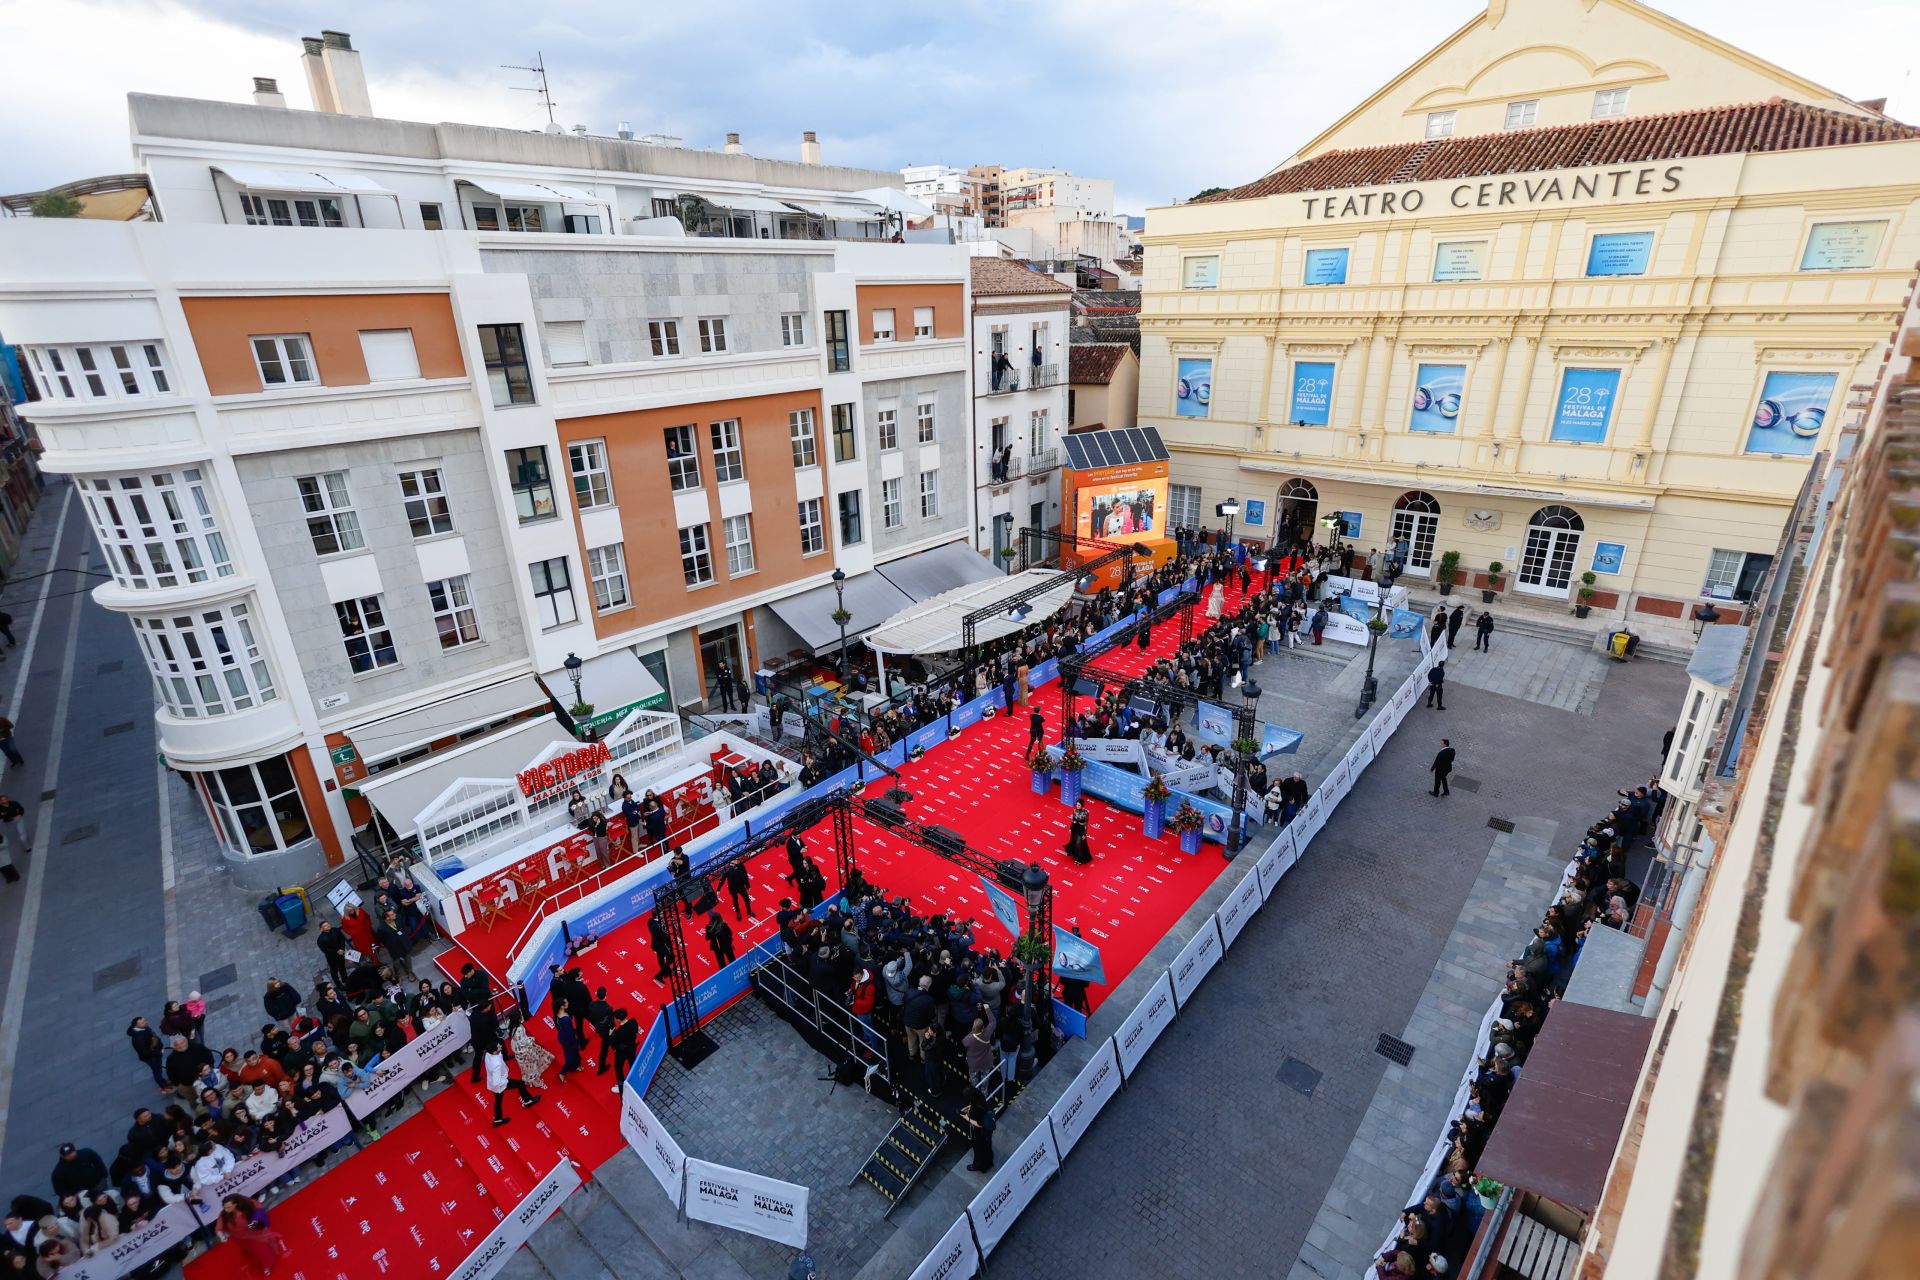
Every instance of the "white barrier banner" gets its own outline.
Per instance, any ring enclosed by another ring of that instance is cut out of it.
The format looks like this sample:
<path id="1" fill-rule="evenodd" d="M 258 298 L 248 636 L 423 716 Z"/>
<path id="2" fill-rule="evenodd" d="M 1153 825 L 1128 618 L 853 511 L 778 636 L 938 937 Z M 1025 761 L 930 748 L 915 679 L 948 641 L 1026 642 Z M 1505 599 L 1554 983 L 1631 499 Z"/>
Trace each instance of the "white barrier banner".
<path id="1" fill-rule="evenodd" d="M 103 1250 L 61 1270 L 58 1274 L 64 1280 L 115 1280 L 188 1240 L 199 1224 L 184 1201 L 166 1205 L 146 1224 L 125 1231 Z M 218 1211 L 217 1202 L 205 1211 L 210 1220 Z"/>
<path id="2" fill-rule="evenodd" d="M 1329 611 L 1323 633 L 1323 639 L 1360 646 L 1366 646 L 1372 634 L 1365 623 L 1342 612 Z"/>
<path id="3" fill-rule="evenodd" d="M 1347 756 L 1352 778 L 1356 781 L 1374 756 L 1373 745 L 1370 736 L 1361 736 L 1351 747 Z"/>
<path id="4" fill-rule="evenodd" d="M 1284 828 L 1263 853 L 1255 866 L 1263 898 L 1268 897 L 1293 860 L 1295 847 L 1293 825 Z"/>
<path id="5" fill-rule="evenodd" d="M 292 1170 L 346 1138 L 352 1123 L 343 1108 L 334 1108 L 323 1114 L 301 1122 L 279 1151 L 274 1153 L 258 1153 L 238 1162 L 232 1172 L 202 1195 L 202 1202 L 214 1206 L 211 1212 L 218 1213 L 218 1206 L 225 1197 L 235 1195 L 252 1196 Z"/>
<path id="6" fill-rule="evenodd" d="M 620 1125 L 622 1136 L 660 1183 L 677 1210 L 682 1204 L 686 1158 L 682 1148 L 631 1085 L 623 1085 L 623 1102 Z"/>
<path id="7" fill-rule="evenodd" d="M 1325 584 L 1327 594 L 1332 597 L 1344 594 L 1371 604 L 1377 604 L 1380 597 L 1378 584 L 1371 580 L 1329 574 Z"/>
<path id="8" fill-rule="evenodd" d="M 1229 948 L 1264 901 L 1256 865 L 1255 874 L 1246 876 L 1228 896 L 1216 914 L 1223 943 Z"/>
<path id="9" fill-rule="evenodd" d="M 1138 740 L 1119 738 L 1083 738 L 1075 739 L 1079 752 L 1088 759 L 1110 763 L 1145 767 L 1145 752 Z"/>
<path id="10" fill-rule="evenodd" d="M 809 1188 L 697 1159 L 685 1160 L 686 1176 L 685 1210 L 689 1218 L 728 1227 L 803 1249 L 807 1241 Z"/>
<path id="11" fill-rule="evenodd" d="M 1124 1073 L 1130 1077 L 1147 1050 L 1176 1015 L 1177 1007 L 1173 997 L 1170 976 L 1163 972 L 1115 1033 L 1114 1038 Z"/>
<path id="12" fill-rule="evenodd" d="M 1162 776 L 1162 780 L 1169 788 L 1177 790 L 1198 790 L 1203 788 L 1217 776 L 1217 767 L 1207 762 L 1167 770 Z"/>
<path id="13" fill-rule="evenodd" d="M 974 1241 L 968 1216 L 963 1212 L 921 1263 L 910 1275 L 909 1280 L 968 1280 L 977 1273 L 981 1255 Z"/>
<path id="14" fill-rule="evenodd" d="M 1114 1042 L 1110 1037 L 1101 1046 L 1049 1112 L 1058 1157 L 1063 1161 L 1084 1134 L 1087 1128 L 1109 1099 L 1117 1093 L 1122 1079 Z"/>
<path id="15" fill-rule="evenodd" d="M 367 1089 L 354 1091 L 346 1100 L 354 1115 L 364 1120 L 441 1060 L 467 1044 L 470 1039 L 469 1016 L 465 1010 L 456 1010 L 433 1028 L 422 1033 L 396 1053 L 382 1060 L 374 1069 L 372 1083 Z"/>
<path id="16" fill-rule="evenodd" d="M 1221 941 L 1216 917 L 1209 917 L 1195 936 L 1177 956 L 1169 971 L 1176 997 L 1181 1007 L 1185 1007 L 1191 995 L 1205 976 L 1218 962 L 1224 950 Z"/>
<path id="17" fill-rule="evenodd" d="M 567 1196 L 580 1186 L 579 1174 L 569 1160 L 562 1158 L 526 1198 L 508 1212 L 484 1241 L 461 1265 L 448 1275 L 447 1280 L 489 1280 L 503 1269 L 514 1254 L 557 1209 Z"/>
<path id="18" fill-rule="evenodd" d="M 1053 1147 L 1050 1126 L 1043 1124 L 1036 1127 L 1009 1158 L 988 1177 L 986 1184 L 967 1207 L 983 1258 L 990 1254 L 1040 1188 L 1060 1165 Z"/>

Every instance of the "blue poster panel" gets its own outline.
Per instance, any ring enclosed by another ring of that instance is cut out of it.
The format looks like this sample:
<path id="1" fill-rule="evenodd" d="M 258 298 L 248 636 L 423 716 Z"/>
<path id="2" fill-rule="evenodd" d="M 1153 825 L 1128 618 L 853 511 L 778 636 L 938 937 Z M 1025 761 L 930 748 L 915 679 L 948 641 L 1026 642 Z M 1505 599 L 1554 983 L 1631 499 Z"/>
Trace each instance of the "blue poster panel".
<path id="1" fill-rule="evenodd" d="M 1340 521 L 1340 534 L 1342 538 L 1351 540 L 1360 538 L 1363 524 L 1363 517 L 1362 513 L 1346 511 L 1336 513 Z"/>
<path id="2" fill-rule="evenodd" d="M 1564 372 L 1551 433 L 1551 440 L 1565 442 L 1602 443 L 1606 438 L 1621 376 L 1618 369 L 1567 368 Z"/>
<path id="3" fill-rule="evenodd" d="M 1653 231 L 1597 234 L 1591 240 L 1586 275 L 1590 277 L 1643 275 L 1646 271 L 1653 239 Z"/>
<path id="4" fill-rule="evenodd" d="M 1298 424 L 1325 426 L 1330 424 L 1330 401 L 1334 383 L 1335 365 L 1331 362 L 1301 362 L 1295 364 L 1289 421 Z"/>
<path id="5" fill-rule="evenodd" d="M 1766 378 L 1752 416 L 1744 452 L 1810 456 L 1814 451 L 1837 380 L 1837 374 L 1770 372 Z"/>
<path id="6" fill-rule="evenodd" d="M 1816 224 L 1810 231 L 1800 266 L 1801 271 L 1820 271 L 1864 269 L 1875 267 L 1888 223 L 1884 221 L 1851 221 Z"/>
<path id="7" fill-rule="evenodd" d="M 1323 285 L 1337 285 L 1346 283 L 1350 251 L 1346 248 L 1309 249 L 1305 256 L 1305 263 L 1303 284 L 1310 286 Z"/>
<path id="8" fill-rule="evenodd" d="M 1409 426 L 1412 431 L 1442 434 L 1454 434 L 1462 407 L 1467 368 L 1462 365 L 1434 365 L 1422 364 L 1416 367 L 1416 377 Z"/>
<path id="9" fill-rule="evenodd" d="M 1592 571 L 1598 574 L 1616 575 L 1620 573 L 1624 558 L 1625 544 L 1606 542 L 1601 542 L 1596 545 L 1592 563 Z"/>
<path id="10" fill-rule="evenodd" d="M 1264 500 L 1250 499 L 1245 502 L 1243 508 L 1243 522 L 1248 525 L 1264 525 Z"/>
<path id="11" fill-rule="evenodd" d="M 1175 408 L 1176 416 L 1192 418 L 1208 418 L 1211 392 L 1212 359 L 1183 359 L 1177 361 L 1176 403 Z"/>

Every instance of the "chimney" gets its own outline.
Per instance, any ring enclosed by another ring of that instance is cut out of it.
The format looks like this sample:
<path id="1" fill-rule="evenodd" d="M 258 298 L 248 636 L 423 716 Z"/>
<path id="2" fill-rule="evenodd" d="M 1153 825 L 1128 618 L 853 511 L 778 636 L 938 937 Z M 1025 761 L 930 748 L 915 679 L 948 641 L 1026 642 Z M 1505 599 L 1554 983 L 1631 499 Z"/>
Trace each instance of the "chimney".
<path id="1" fill-rule="evenodd" d="M 256 105 L 273 108 L 286 109 L 286 99 L 279 89 L 275 78 L 253 77 L 253 100 Z"/>
<path id="2" fill-rule="evenodd" d="M 623 140 L 633 140 L 635 132 L 631 129 L 629 121 L 623 120 L 618 123 L 617 136 Z"/>
<path id="3" fill-rule="evenodd" d="M 373 112 L 359 53 L 352 48 L 348 33 L 334 31 L 322 31 L 323 61 L 336 111 L 341 114 L 371 117 Z"/>
<path id="4" fill-rule="evenodd" d="M 800 151 L 800 161 L 804 164 L 820 165 L 821 161 L 821 151 L 815 131 L 804 131 Z"/>
<path id="5" fill-rule="evenodd" d="M 588 136 L 588 128 L 583 124 L 576 123 L 571 130 L 572 134 L 577 137 L 584 138 Z"/>
<path id="6" fill-rule="evenodd" d="M 338 109 L 323 60 L 324 41 L 316 37 L 302 37 L 303 52 L 302 61 L 315 111 L 337 113 Z"/>
<path id="7" fill-rule="evenodd" d="M 744 154 L 744 149 L 740 141 L 741 136 L 738 132 L 727 132 L 724 151 L 729 154 Z"/>

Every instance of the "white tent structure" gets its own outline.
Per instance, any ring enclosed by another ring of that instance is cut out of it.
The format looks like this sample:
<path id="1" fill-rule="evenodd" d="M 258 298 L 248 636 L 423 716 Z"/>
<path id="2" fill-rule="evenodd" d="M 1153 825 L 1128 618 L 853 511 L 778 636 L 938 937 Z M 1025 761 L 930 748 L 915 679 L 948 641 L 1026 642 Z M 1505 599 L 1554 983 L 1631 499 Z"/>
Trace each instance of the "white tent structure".
<path id="1" fill-rule="evenodd" d="M 864 642 L 879 655 L 883 692 L 885 688 L 885 656 L 890 655 L 922 657 L 956 651 L 965 645 L 964 622 L 969 614 L 994 608 L 1032 588 L 1062 577 L 1058 570 L 1032 569 L 1020 574 L 996 577 L 943 592 L 899 612 L 866 635 Z M 976 644 L 995 640 L 1054 615 L 1075 596 L 1075 581 L 1067 579 L 1036 597 L 994 612 L 976 624 L 974 638 Z"/>

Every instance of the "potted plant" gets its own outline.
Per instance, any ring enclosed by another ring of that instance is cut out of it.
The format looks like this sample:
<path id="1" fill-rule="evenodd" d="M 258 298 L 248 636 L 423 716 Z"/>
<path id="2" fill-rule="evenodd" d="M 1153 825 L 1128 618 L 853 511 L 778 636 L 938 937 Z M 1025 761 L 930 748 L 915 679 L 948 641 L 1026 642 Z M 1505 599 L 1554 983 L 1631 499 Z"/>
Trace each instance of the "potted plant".
<path id="1" fill-rule="evenodd" d="M 1375 636 L 1384 635 L 1389 629 L 1389 624 L 1386 618 L 1377 615 L 1368 619 L 1366 624 L 1370 632 Z"/>
<path id="2" fill-rule="evenodd" d="M 1168 825 L 1177 833 L 1181 852 L 1190 855 L 1196 855 L 1200 852 L 1201 836 L 1204 820 L 1201 812 L 1188 801 L 1184 800 L 1169 820 Z"/>
<path id="3" fill-rule="evenodd" d="M 1032 788 L 1035 794 L 1044 795 L 1048 789 L 1053 769 L 1053 764 L 1045 748 L 1041 746 L 1029 760 Z"/>
<path id="4" fill-rule="evenodd" d="M 1014 958 L 1030 969 L 1052 959 L 1052 948 L 1050 942 L 1036 933 L 1026 931 L 1015 941 L 1013 952 Z"/>
<path id="5" fill-rule="evenodd" d="M 1589 616 L 1592 600 L 1595 594 L 1596 572 L 1586 571 L 1581 574 L 1581 585 L 1577 592 L 1577 602 L 1574 609 L 1575 617 L 1584 619 Z"/>
<path id="6" fill-rule="evenodd" d="M 1504 564 L 1500 561 L 1496 560 L 1489 563 L 1486 578 L 1486 587 L 1482 592 L 1483 603 L 1492 603 L 1495 599 L 1496 593 L 1502 588 Z"/>
<path id="7" fill-rule="evenodd" d="M 1460 552 L 1449 549 L 1441 555 L 1436 572 L 1439 594 L 1446 596 L 1451 594 L 1451 590 L 1459 575 Z"/>
<path id="8" fill-rule="evenodd" d="M 1496 1207 L 1503 1185 L 1490 1177 L 1481 1176 L 1473 1181 L 1473 1188 L 1487 1210 L 1491 1210 Z"/>
<path id="9" fill-rule="evenodd" d="M 833 622 L 838 626 L 843 626 L 852 619 L 852 613 L 842 608 L 836 608 L 831 615 Z"/>
<path id="10" fill-rule="evenodd" d="M 1258 742 L 1250 738 L 1242 738 L 1234 741 L 1231 745 L 1232 751 L 1244 757 L 1251 757 L 1256 756 L 1259 748 Z"/>
<path id="11" fill-rule="evenodd" d="M 1159 775 L 1150 776 L 1143 790 L 1143 825 L 1144 833 L 1148 839 L 1159 839 L 1164 832 L 1167 816 L 1166 807 L 1171 795 L 1171 790 Z"/>
<path id="12" fill-rule="evenodd" d="M 569 714 L 578 725 L 591 718 L 594 713 L 594 705 L 581 701 L 572 705 L 569 710 Z"/>
<path id="13" fill-rule="evenodd" d="M 1061 799 L 1064 804 L 1071 806 L 1078 804 L 1081 794 L 1082 773 L 1087 763 L 1070 741 L 1057 762 L 1061 777 Z"/>

